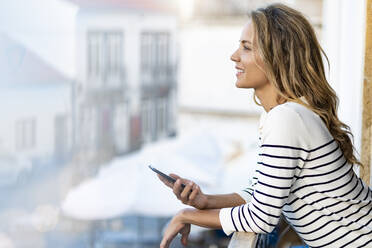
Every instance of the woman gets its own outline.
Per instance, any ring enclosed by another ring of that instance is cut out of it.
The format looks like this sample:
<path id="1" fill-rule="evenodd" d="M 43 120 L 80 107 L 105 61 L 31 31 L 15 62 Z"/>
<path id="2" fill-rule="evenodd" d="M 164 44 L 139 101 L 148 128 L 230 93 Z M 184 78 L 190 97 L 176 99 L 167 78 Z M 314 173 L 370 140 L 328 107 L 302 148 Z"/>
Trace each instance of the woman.
<path id="1" fill-rule="evenodd" d="M 239 48 L 232 54 L 231 59 L 236 63 L 237 75 L 236 86 L 240 88 L 253 88 L 255 93 L 266 113 L 263 117 L 260 133 L 260 150 L 258 158 L 256 174 L 252 186 L 238 193 L 222 195 L 205 195 L 195 183 L 171 174 L 178 179 L 174 185 L 167 183 L 160 177 L 162 181 L 172 188 L 175 195 L 184 203 L 194 207 L 180 211 L 171 221 L 164 234 L 160 247 L 166 248 L 178 232 L 182 234 L 181 243 L 186 244 L 191 224 L 222 230 L 228 235 L 234 232 L 257 233 L 269 233 L 278 225 L 281 214 L 304 242 L 311 247 L 372 247 L 372 192 L 361 179 L 356 176 L 353 170 L 353 164 L 361 165 L 354 155 L 349 127 L 340 121 L 337 116 L 338 98 L 326 80 L 322 58 L 323 51 L 318 42 L 313 29 L 301 13 L 281 4 L 275 4 L 252 12 L 250 21 L 242 31 Z M 188 184 L 182 191 L 180 183 Z"/>

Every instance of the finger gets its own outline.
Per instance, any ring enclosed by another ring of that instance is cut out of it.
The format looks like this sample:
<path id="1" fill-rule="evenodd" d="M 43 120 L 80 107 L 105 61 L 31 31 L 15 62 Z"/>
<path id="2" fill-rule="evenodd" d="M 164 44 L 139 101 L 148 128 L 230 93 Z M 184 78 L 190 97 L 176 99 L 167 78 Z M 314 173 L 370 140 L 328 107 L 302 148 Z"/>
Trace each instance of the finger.
<path id="1" fill-rule="evenodd" d="M 182 178 L 176 174 L 172 173 L 171 173 L 168 175 L 176 179 L 180 179 L 182 181 L 180 182 L 186 185 L 187 183 L 192 182 L 190 180 L 183 178 Z"/>
<path id="2" fill-rule="evenodd" d="M 165 179 L 160 175 L 157 174 L 158 178 L 167 186 L 171 188 L 173 188 L 173 183 L 172 183 Z"/>
<path id="3" fill-rule="evenodd" d="M 187 246 L 188 238 L 189 234 L 191 230 L 191 225 L 189 224 L 187 224 L 184 229 L 180 232 L 182 236 L 181 241 L 184 246 Z"/>
<path id="4" fill-rule="evenodd" d="M 181 196 L 181 199 L 186 202 L 188 201 L 188 197 L 191 192 L 193 185 L 192 183 L 188 183 L 184 189 L 183 190 L 180 196 Z"/>
<path id="5" fill-rule="evenodd" d="M 184 246 L 186 246 L 188 241 L 188 235 L 190 234 L 182 234 L 182 236 L 181 241 Z"/>
<path id="6" fill-rule="evenodd" d="M 199 186 L 195 184 L 194 184 L 192 188 L 192 191 L 189 197 L 189 201 L 191 201 L 195 200 L 196 197 L 199 192 Z"/>
<path id="7" fill-rule="evenodd" d="M 168 248 L 173 239 L 175 238 L 178 232 L 178 231 L 174 230 L 176 231 L 173 233 L 169 233 L 164 235 L 160 245 L 161 248 Z"/>
<path id="8" fill-rule="evenodd" d="M 181 195 L 180 197 L 182 191 L 181 182 L 181 180 L 179 179 L 177 179 L 173 186 L 173 191 L 175 195 L 176 195 L 178 199 L 181 199 Z"/>
<path id="9" fill-rule="evenodd" d="M 169 242 L 168 243 L 167 239 L 163 238 L 160 244 L 160 248 L 168 248 Z"/>
<path id="10" fill-rule="evenodd" d="M 176 174 L 172 173 L 171 173 L 168 175 L 176 179 L 180 178 L 181 180 L 181 177 Z"/>

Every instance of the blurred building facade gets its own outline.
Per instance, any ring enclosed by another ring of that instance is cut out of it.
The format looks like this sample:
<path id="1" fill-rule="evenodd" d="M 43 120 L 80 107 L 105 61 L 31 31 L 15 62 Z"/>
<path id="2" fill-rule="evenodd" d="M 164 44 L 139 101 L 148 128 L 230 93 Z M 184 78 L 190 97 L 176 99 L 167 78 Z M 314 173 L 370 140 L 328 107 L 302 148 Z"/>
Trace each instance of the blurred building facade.
<path id="1" fill-rule="evenodd" d="M 0 97 L 2 101 L 0 108 L 2 115 L 2 120 L 0 123 L 0 156 L 4 156 L 18 158 L 29 161 L 34 166 L 38 166 L 62 163 L 70 159 L 72 146 L 71 137 L 72 126 L 71 117 L 71 79 L 66 77 L 35 54 L 13 39 L 4 34 L 0 35 L 0 49 L 2 56 L 0 56 L 0 73 L 2 77 L 2 81 L 0 85 Z M 1 164 L 3 170 L 9 164 Z M 16 171 L 18 166 L 16 163 L 13 166 Z M 5 161 L 17 161 L 8 159 Z"/>
<path id="2" fill-rule="evenodd" d="M 156 1 L 151 4 L 146 1 L 94 1 L 70 0 L 80 7 L 76 20 L 76 45 L 77 75 L 74 93 L 74 123 L 75 129 L 74 142 L 77 155 L 90 163 L 101 163 L 117 155 L 124 154 L 139 148 L 142 144 L 155 141 L 176 134 L 176 94 L 177 86 L 176 75 L 177 71 L 176 34 L 177 18 L 171 5 L 164 5 L 164 1 Z"/>

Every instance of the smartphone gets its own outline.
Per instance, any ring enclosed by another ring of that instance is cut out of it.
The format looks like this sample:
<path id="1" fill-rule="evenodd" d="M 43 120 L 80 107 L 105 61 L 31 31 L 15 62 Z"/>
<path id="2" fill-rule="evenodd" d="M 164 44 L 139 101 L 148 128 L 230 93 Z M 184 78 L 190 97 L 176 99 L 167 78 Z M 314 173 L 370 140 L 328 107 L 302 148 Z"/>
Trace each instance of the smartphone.
<path id="1" fill-rule="evenodd" d="M 164 173 L 160 171 L 155 168 L 154 168 L 150 165 L 149 164 L 149 168 L 155 172 L 160 175 L 168 181 L 174 184 L 176 181 L 176 179 L 167 175 Z M 181 187 L 185 188 L 185 186 L 182 182 Z"/>

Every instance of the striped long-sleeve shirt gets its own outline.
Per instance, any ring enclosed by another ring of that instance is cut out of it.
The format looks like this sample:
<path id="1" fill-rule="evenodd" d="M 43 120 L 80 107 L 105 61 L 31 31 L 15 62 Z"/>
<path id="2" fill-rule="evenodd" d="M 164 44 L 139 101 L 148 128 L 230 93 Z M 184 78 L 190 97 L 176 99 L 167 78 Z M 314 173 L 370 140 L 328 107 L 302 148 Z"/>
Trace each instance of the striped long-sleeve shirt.
<path id="1" fill-rule="evenodd" d="M 245 205 L 221 209 L 219 216 L 223 231 L 228 235 L 234 232 L 270 233 L 278 223 L 280 216 L 283 214 L 287 221 L 309 247 L 372 247 L 372 192 L 368 187 L 354 172 L 351 164 L 347 162 L 340 148 L 319 116 L 304 106 L 292 101 L 276 106 L 265 115 L 260 134 L 260 143 L 256 172 L 253 179 L 253 184 L 239 193 L 246 201 Z"/>

